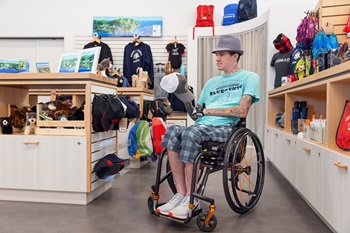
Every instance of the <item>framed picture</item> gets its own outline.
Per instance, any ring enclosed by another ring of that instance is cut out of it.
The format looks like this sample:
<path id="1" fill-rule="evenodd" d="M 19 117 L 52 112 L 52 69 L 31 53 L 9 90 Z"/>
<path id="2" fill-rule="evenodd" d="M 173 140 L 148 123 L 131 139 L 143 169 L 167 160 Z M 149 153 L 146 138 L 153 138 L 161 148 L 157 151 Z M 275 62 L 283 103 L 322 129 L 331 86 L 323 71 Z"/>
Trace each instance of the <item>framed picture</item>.
<path id="1" fill-rule="evenodd" d="M 58 70 L 59 73 L 64 73 L 77 72 L 80 58 L 80 53 L 69 53 L 65 54 L 61 54 Z"/>
<path id="2" fill-rule="evenodd" d="M 29 72 L 29 62 L 27 59 L 15 60 L 0 59 L 0 73 L 20 73 Z"/>
<path id="3" fill-rule="evenodd" d="M 96 15 L 93 19 L 93 33 L 98 33 L 99 36 L 104 37 L 132 37 L 136 34 L 142 37 L 162 37 L 162 31 L 163 21 L 162 17 L 156 17 L 158 16 L 150 17 L 96 17 Z"/>
<path id="4" fill-rule="evenodd" d="M 36 64 L 37 72 L 40 73 L 48 73 L 52 72 L 50 70 L 50 66 L 48 62 L 37 62 Z"/>
<path id="5" fill-rule="evenodd" d="M 94 48 L 83 49 L 80 54 L 80 60 L 78 70 L 78 72 L 87 72 L 96 73 L 97 71 L 97 67 L 101 49 L 101 47 L 92 47 Z"/>

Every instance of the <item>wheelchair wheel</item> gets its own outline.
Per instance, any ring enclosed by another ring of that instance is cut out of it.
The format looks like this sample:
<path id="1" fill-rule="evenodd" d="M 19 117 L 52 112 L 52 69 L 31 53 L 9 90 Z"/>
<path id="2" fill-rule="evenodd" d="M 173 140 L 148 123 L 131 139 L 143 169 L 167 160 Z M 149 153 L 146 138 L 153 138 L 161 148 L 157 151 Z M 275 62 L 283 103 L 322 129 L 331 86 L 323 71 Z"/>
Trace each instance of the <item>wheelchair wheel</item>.
<path id="1" fill-rule="evenodd" d="M 155 214 L 155 212 L 153 208 L 153 200 L 151 196 L 149 196 L 147 206 L 148 204 L 148 208 L 151 214 Z"/>
<path id="2" fill-rule="evenodd" d="M 205 212 L 207 213 L 201 213 L 197 218 L 197 226 L 204 232 L 210 232 L 214 230 L 216 228 L 217 224 L 217 220 L 215 216 L 216 215 L 212 215 L 211 219 L 209 221 L 207 226 L 205 223 L 205 219 L 209 212 Z"/>
<path id="3" fill-rule="evenodd" d="M 246 128 L 240 128 L 231 135 L 225 146 L 225 158 L 223 172 L 223 183 L 225 196 L 229 205 L 233 211 L 242 214 L 246 213 L 256 205 L 261 195 L 263 189 L 265 172 L 265 162 L 263 150 L 260 140 L 253 132 Z"/>

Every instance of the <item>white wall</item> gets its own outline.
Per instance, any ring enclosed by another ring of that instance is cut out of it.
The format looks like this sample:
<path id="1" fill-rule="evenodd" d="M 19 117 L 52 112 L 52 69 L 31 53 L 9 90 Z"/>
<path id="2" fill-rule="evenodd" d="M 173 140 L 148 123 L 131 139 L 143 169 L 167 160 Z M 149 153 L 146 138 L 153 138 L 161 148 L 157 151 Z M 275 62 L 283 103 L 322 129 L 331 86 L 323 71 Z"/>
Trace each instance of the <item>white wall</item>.
<path id="1" fill-rule="evenodd" d="M 161 0 L 151 0 L 145 1 L 141 0 L 125 1 L 105 0 L 100 2 L 88 0 L 84 1 L 74 0 L 62 0 L 58 1 L 38 0 L 31 1 L 23 0 L 0 0 L 0 38 L 15 37 L 31 37 L 35 38 L 46 37 L 64 37 L 64 52 L 74 52 L 74 39 L 76 35 L 92 35 L 92 20 L 93 16 L 163 16 L 163 35 L 168 36 L 173 36 L 178 35 L 185 36 L 189 33 L 188 29 L 194 26 L 196 15 L 196 6 L 200 4 L 211 4 L 215 5 L 214 17 L 216 26 L 220 26 L 224 6 L 229 3 L 239 2 L 236 0 L 203 0 L 199 1 L 179 0 L 175 1 Z M 296 28 L 304 14 L 303 11 L 312 10 L 316 5 L 318 0 L 257 0 L 258 4 L 258 15 L 261 15 L 270 8 L 269 30 L 268 49 L 267 60 L 270 60 L 272 56 L 276 51 L 272 44 L 273 39 L 281 32 L 285 33 L 289 38 L 294 39 L 296 32 Z M 273 87 L 274 70 L 270 69 L 267 77 L 270 77 L 268 89 Z M 5 57 L 4 52 L 0 51 L 0 57 Z"/>

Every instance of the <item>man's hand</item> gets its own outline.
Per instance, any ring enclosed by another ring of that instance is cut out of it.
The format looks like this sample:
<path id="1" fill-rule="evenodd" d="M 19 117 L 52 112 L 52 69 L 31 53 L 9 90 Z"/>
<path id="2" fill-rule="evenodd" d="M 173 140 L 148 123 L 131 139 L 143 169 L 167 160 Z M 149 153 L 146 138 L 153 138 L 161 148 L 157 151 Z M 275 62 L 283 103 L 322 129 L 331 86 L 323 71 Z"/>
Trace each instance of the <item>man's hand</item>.
<path id="1" fill-rule="evenodd" d="M 185 107 L 187 111 L 187 112 L 189 115 L 194 121 L 198 119 L 198 117 L 200 117 L 204 116 L 203 111 L 203 107 L 202 107 L 198 105 L 195 107 L 193 106 L 191 102 L 187 102 L 189 103 L 185 103 Z"/>

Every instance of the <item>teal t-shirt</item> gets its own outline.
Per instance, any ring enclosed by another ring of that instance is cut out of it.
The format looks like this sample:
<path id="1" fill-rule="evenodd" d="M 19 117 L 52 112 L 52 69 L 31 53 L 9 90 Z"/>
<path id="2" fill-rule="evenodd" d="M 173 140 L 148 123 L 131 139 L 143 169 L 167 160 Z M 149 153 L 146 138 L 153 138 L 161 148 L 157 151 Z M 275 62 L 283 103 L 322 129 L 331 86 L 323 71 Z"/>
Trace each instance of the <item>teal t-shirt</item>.
<path id="1" fill-rule="evenodd" d="M 199 98 L 197 103 L 202 106 L 205 104 L 205 108 L 213 109 L 218 108 L 226 108 L 240 105 L 241 96 L 245 95 L 249 95 L 253 97 L 253 103 L 258 102 L 260 98 L 259 91 L 260 80 L 259 76 L 255 72 L 250 72 L 242 69 L 228 76 L 222 75 L 215 77 L 211 78 L 205 85 L 202 90 Z M 214 116 L 204 115 L 206 116 L 200 117 L 196 120 L 195 125 L 210 125 L 214 126 L 223 125 L 229 125 L 232 123 L 237 123 L 241 119 L 237 117 L 228 117 Z"/>

